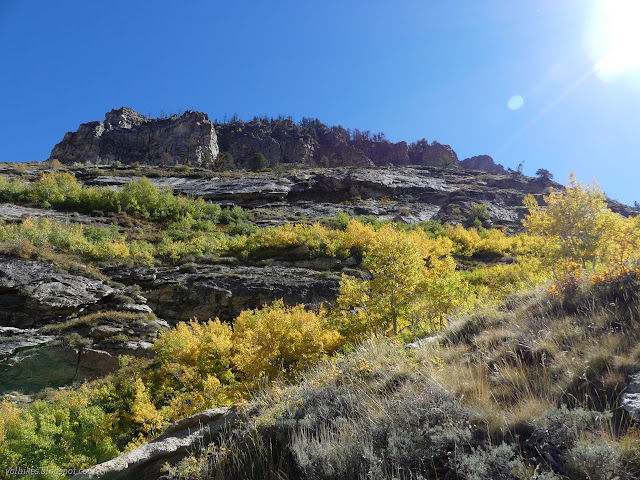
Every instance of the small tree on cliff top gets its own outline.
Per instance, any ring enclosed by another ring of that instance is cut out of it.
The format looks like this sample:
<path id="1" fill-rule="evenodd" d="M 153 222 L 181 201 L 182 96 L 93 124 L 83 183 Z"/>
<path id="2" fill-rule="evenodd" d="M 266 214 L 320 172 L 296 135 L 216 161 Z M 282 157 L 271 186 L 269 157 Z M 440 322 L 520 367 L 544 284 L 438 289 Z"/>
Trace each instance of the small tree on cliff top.
<path id="1" fill-rule="evenodd" d="M 546 179 L 549 180 L 553 179 L 553 175 L 549 170 L 541 168 L 540 168 L 536 171 L 536 175 L 540 178 Z"/>

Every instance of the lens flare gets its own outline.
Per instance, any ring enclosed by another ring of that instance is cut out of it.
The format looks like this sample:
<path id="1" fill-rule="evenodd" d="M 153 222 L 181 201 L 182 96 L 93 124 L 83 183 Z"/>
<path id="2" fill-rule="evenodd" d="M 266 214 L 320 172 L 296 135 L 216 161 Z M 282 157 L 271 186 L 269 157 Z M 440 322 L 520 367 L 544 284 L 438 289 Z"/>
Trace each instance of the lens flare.
<path id="1" fill-rule="evenodd" d="M 604 0 L 594 9 L 592 24 L 589 35 L 589 48 L 594 59 L 594 70 L 602 81 L 611 81 L 628 72 L 640 71 L 640 9 L 640 0 Z"/>
<path id="2" fill-rule="evenodd" d="M 524 99 L 521 95 L 515 94 L 510 97 L 507 103 L 507 107 L 511 110 L 516 111 L 514 110 L 519 110 L 524 104 Z"/>

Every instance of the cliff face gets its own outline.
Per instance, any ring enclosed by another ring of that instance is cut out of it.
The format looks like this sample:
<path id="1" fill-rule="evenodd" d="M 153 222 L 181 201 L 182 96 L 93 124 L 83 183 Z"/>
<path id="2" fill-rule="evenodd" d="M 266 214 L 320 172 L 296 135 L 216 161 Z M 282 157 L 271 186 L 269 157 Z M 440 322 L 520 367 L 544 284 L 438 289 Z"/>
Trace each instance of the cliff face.
<path id="1" fill-rule="evenodd" d="M 156 165 L 168 165 L 183 164 L 201 166 L 210 166 L 219 154 L 216 133 L 212 123 L 204 113 L 188 111 L 182 115 L 164 119 L 151 119 L 140 114 L 129 108 L 122 108 L 106 113 L 104 121 L 98 121 L 82 124 L 77 131 L 67 133 L 61 142 L 55 146 L 49 158 L 56 158 L 63 163 L 86 162 L 97 164 L 108 164 L 118 161 L 125 164 L 138 163 Z"/>
<path id="2" fill-rule="evenodd" d="M 371 135 L 370 132 L 350 131 L 339 126 L 329 127 L 317 120 L 306 119 L 297 124 L 288 119 L 255 119 L 249 122 L 234 121 L 215 125 L 218 135 L 220 151 L 229 152 L 240 166 L 245 166 L 253 154 L 262 153 L 272 164 L 281 163 L 297 163 L 327 167 L 356 166 L 382 166 L 393 165 L 398 166 L 411 165 L 440 166 L 447 162 L 447 158 L 452 161 L 448 166 L 456 168 L 458 164 L 457 155 L 450 146 L 424 140 L 409 145 L 403 141 L 396 143 L 386 140 L 383 135 Z"/>
<path id="3" fill-rule="evenodd" d="M 212 123 L 204 113 L 189 111 L 180 116 L 175 115 L 170 118 L 150 119 L 129 108 L 122 108 L 106 113 L 105 120 L 82 124 L 76 132 L 68 132 L 49 155 L 65 164 L 80 163 L 108 164 L 118 161 L 124 164 L 174 165 L 180 164 L 215 168 L 219 152 L 231 153 L 236 165 L 242 168 L 249 167 L 251 158 L 258 153 L 264 155 L 272 166 L 281 163 L 309 166 L 333 167 L 354 166 L 358 167 L 419 165 L 452 168 L 465 168 L 451 147 L 434 141 L 430 143 L 423 139 L 409 145 L 403 141 L 395 143 L 385 140 L 384 135 L 345 129 L 340 126 L 329 127 L 316 119 L 304 119 L 297 124 L 289 118 L 256 118 L 247 122 L 233 120 L 227 123 Z M 483 168 L 477 162 L 468 168 Z M 492 160 L 487 165 L 495 167 Z"/>

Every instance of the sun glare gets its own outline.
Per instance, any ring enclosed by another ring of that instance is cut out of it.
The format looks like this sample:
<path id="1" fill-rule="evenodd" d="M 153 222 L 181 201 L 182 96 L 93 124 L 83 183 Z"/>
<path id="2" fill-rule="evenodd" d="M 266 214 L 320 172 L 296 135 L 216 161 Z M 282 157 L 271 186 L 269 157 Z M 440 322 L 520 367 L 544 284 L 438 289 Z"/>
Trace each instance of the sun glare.
<path id="1" fill-rule="evenodd" d="M 597 75 L 604 81 L 611 81 L 623 74 L 640 69 L 640 0 L 602 0 L 595 9 L 590 41 L 592 53 L 595 62 L 594 69 Z"/>

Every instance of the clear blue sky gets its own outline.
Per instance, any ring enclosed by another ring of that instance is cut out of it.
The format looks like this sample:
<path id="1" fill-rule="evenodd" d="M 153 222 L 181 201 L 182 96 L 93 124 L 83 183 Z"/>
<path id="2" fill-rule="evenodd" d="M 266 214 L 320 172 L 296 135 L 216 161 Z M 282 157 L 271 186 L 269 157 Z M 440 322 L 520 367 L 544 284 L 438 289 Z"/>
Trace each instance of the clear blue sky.
<path id="1" fill-rule="evenodd" d="M 527 175 L 546 167 L 563 183 L 573 169 L 586 183 L 595 177 L 608 195 L 627 203 L 640 199 L 636 186 L 640 179 L 640 74 L 631 68 L 604 82 L 593 70 L 602 46 L 608 42 L 601 23 L 603 0 L 459 0 L 448 2 L 432 0 L 360 1 L 162 1 L 72 1 L 0 0 L 0 50 L 2 110 L 0 117 L 1 161 L 44 160 L 67 131 L 75 130 L 80 123 L 103 119 L 105 111 L 127 105 L 146 115 L 194 108 L 219 119 L 236 114 L 247 120 L 257 114 L 317 117 L 328 124 L 385 133 L 391 141 L 426 139 L 451 145 L 461 158 L 488 153 L 498 162 L 514 169 L 522 161 Z M 633 8 L 617 16 L 640 22 Z M 626 58 L 632 54 L 629 48 L 618 54 Z M 640 38 L 622 38 L 628 44 Z"/>

